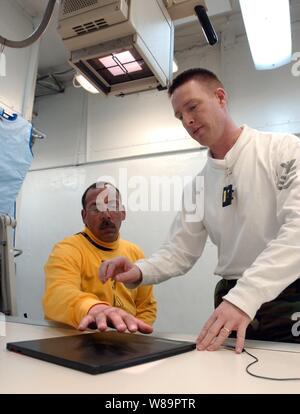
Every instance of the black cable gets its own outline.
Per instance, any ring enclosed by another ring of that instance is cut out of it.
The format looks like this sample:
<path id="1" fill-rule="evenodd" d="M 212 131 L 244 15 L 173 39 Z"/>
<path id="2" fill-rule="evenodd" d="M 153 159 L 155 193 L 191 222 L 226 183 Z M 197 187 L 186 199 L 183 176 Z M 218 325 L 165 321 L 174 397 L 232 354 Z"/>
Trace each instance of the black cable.
<path id="1" fill-rule="evenodd" d="M 75 69 L 71 68 L 60 72 L 56 72 L 52 73 L 52 75 L 59 76 L 69 73 L 73 72 L 74 73 L 76 72 Z"/>
<path id="2" fill-rule="evenodd" d="M 259 362 L 259 358 L 252 354 L 244 348 L 242 352 L 244 352 L 250 356 L 254 359 L 254 361 L 248 364 L 245 370 L 248 374 L 256 378 L 263 379 L 271 380 L 276 381 L 300 381 L 300 378 L 295 377 L 289 378 L 278 378 L 263 376 L 256 374 L 255 374 L 249 370 L 250 367 Z M 231 351 L 235 351 L 235 347 L 234 346 L 226 345 L 225 348 L 231 350 Z M 297 353 L 299 352 L 287 351 L 283 351 L 281 352 Z M 268 350 L 271 351 L 273 350 Z M 276 351 L 279 352 L 281 351 Z"/>
<path id="3" fill-rule="evenodd" d="M 59 72 L 55 72 L 44 75 L 42 75 L 38 76 L 37 80 L 39 81 L 43 81 L 43 80 L 51 78 L 53 76 L 62 76 L 69 73 L 75 74 L 76 72 L 76 70 L 72 68 Z"/>
<path id="4" fill-rule="evenodd" d="M 300 381 L 300 378 L 295 377 L 293 378 L 275 378 L 271 377 L 261 376 L 252 372 L 250 372 L 249 368 L 253 365 L 259 362 L 259 359 L 254 355 L 249 352 L 245 349 L 242 351 L 244 352 L 256 360 L 247 365 L 246 370 L 247 373 L 252 376 L 257 378 L 264 379 L 272 380 L 277 381 Z"/>

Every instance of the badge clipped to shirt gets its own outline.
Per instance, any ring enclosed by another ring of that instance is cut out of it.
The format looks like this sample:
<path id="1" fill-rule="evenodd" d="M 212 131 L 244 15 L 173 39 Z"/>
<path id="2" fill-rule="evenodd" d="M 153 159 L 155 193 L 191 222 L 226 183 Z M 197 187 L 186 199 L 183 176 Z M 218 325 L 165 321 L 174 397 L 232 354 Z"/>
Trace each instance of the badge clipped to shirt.
<path id="1" fill-rule="evenodd" d="M 233 185 L 231 184 L 223 188 L 222 203 L 222 207 L 224 207 L 228 206 L 232 204 L 234 190 L 233 189 Z"/>

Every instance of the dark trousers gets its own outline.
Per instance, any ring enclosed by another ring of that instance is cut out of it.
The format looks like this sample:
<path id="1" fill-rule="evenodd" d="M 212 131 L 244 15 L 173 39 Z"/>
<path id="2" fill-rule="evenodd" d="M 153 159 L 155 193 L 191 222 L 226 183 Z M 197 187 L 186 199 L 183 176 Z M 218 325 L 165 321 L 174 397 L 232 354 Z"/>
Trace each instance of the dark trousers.
<path id="1" fill-rule="evenodd" d="M 271 301 L 263 304 L 256 314 L 255 317 L 248 327 L 246 333 L 246 338 L 258 340 L 300 343 L 300 329 L 299 322 L 297 323 L 296 317 L 300 318 L 300 279 L 298 279 L 285 289 L 278 297 Z M 223 301 L 222 297 L 226 295 L 236 284 L 238 280 L 228 280 L 222 279 L 217 284 L 215 290 L 215 308 Z M 230 337 L 236 337 L 236 332 L 234 331 Z M 292 315 L 294 315 L 294 320 L 292 319 Z M 294 314 L 298 312 L 298 316 Z"/>

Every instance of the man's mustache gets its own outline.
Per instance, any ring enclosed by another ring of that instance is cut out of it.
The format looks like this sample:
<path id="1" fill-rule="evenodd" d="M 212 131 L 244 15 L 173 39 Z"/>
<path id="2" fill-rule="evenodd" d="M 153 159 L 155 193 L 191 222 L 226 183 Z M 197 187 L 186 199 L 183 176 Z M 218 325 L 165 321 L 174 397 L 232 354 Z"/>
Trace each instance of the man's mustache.
<path id="1" fill-rule="evenodd" d="M 105 229 L 109 228 L 116 229 L 115 225 L 110 221 L 102 221 L 99 227 L 100 227 L 101 231 L 103 229 Z"/>

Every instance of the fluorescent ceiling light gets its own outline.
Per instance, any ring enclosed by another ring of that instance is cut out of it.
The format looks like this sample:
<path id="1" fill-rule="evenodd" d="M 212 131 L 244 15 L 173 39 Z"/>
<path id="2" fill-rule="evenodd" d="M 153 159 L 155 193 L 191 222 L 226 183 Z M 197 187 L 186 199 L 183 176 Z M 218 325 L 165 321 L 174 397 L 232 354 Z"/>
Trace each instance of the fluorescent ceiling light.
<path id="1" fill-rule="evenodd" d="M 249 43 L 256 69 L 260 70 L 271 69 L 281 66 L 290 62 L 292 55 L 291 26 L 290 15 L 289 0 L 255 0 L 240 0 L 241 9 Z"/>
<path id="2" fill-rule="evenodd" d="M 77 74 L 74 78 L 78 83 L 79 85 L 89 92 L 95 94 L 99 93 L 99 92 L 84 76 Z M 74 86 L 77 87 L 75 83 L 73 81 Z"/>
<path id="3" fill-rule="evenodd" d="M 142 69 L 141 65 L 137 62 L 133 55 L 128 51 L 119 53 L 113 54 L 99 59 L 100 61 L 107 70 L 114 76 L 118 76 L 139 71 L 143 70 Z"/>

